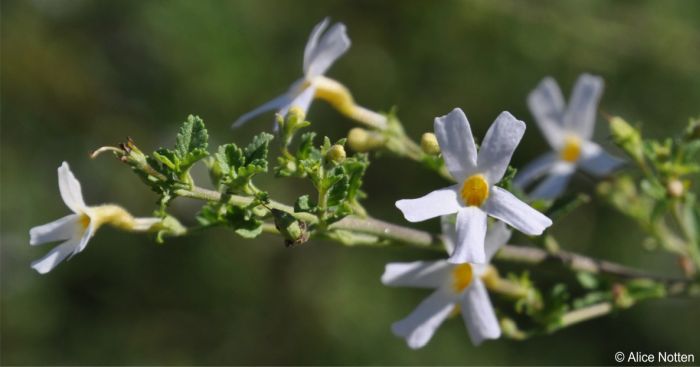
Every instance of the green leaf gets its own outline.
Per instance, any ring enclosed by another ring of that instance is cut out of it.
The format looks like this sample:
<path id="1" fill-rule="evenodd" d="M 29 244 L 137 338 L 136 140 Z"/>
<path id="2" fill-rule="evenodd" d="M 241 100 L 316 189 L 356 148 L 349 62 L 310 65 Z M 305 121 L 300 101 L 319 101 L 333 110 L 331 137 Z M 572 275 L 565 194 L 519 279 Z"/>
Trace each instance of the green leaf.
<path id="1" fill-rule="evenodd" d="M 246 165 L 253 165 L 264 171 L 267 171 L 267 159 L 269 144 L 274 137 L 273 135 L 264 132 L 254 137 L 253 141 L 244 150 Z"/>
<path id="2" fill-rule="evenodd" d="M 215 158 L 223 175 L 229 175 L 233 172 L 235 175 L 236 168 L 242 166 L 245 162 L 244 153 L 237 145 L 233 143 L 229 143 L 218 147 L 218 151 L 215 155 Z"/>
<path id="3" fill-rule="evenodd" d="M 261 234 L 263 229 L 261 223 L 251 222 L 247 222 L 235 229 L 234 232 L 240 236 L 247 239 L 251 239 L 255 238 Z"/>
<path id="4" fill-rule="evenodd" d="M 206 150 L 208 145 L 208 133 L 205 127 L 203 120 L 197 116 L 189 115 L 186 121 L 185 121 L 180 129 L 176 139 L 176 145 L 175 149 L 180 157 L 183 158 L 190 156 L 198 156 L 207 151 Z"/>
<path id="5" fill-rule="evenodd" d="M 179 165 L 179 159 L 175 151 L 168 149 L 162 148 L 153 152 L 153 156 L 161 163 L 167 167 L 172 170 L 176 170 Z"/>
<path id="6" fill-rule="evenodd" d="M 592 274 L 587 272 L 577 272 L 576 277 L 578 281 L 581 285 L 583 287 L 586 289 L 593 289 L 597 288 L 599 283 L 597 278 Z"/>
<path id="7" fill-rule="evenodd" d="M 320 159 L 320 153 L 314 146 L 314 140 L 316 136 L 316 132 L 308 132 L 301 135 L 301 142 L 298 150 L 296 155 L 298 160 L 303 160 L 316 157 Z"/>
<path id="8" fill-rule="evenodd" d="M 352 201 L 356 200 L 359 196 L 363 196 L 360 190 L 363 182 L 362 180 L 369 163 L 367 154 L 357 154 L 353 157 L 344 161 L 343 165 L 349 178 L 348 183 L 348 191 L 347 196 L 348 200 Z"/>
<path id="9" fill-rule="evenodd" d="M 347 197 L 349 186 L 349 181 L 347 176 L 343 176 L 333 184 L 328 192 L 328 199 L 327 203 L 330 208 L 334 207 L 339 205 L 345 201 Z"/>
<path id="10" fill-rule="evenodd" d="M 262 133 L 255 137 L 251 143 L 244 149 L 239 148 L 236 144 L 231 143 L 220 146 L 217 153 L 215 154 L 217 170 L 221 173 L 220 183 L 226 185 L 231 189 L 235 191 L 243 189 L 247 186 L 254 175 L 258 173 L 267 172 L 268 166 L 267 158 L 269 143 L 273 138 L 272 134 Z"/>
<path id="11" fill-rule="evenodd" d="M 202 207 L 196 216 L 198 223 L 203 226 L 211 226 L 220 223 L 222 219 L 219 213 L 219 203 L 208 203 Z"/>
<path id="12" fill-rule="evenodd" d="M 235 233 L 245 238 L 254 238 L 262 233 L 262 222 L 254 217 L 251 210 L 233 206 L 229 206 L 224 216 L 224 218 L 227 224 L 234 229 Z"/>
<path id="13" fill-rule="evenodd" d="M 294 205 L 294 211 L 297 212 L 307 212 L 311 213 L 315 211 L 316 207 L 316 204 L 312 203 L 310 199 L 309 195 L 304 195 L 299 197 L 296 201 Z"/>
<path id="14" fill-rule="evenodd" d="M 322 153 L 324 154 L 329 150 L 332 145 L 330 139 L 326 136 L 324 136 L 324 139 L 322 147 Z"/>

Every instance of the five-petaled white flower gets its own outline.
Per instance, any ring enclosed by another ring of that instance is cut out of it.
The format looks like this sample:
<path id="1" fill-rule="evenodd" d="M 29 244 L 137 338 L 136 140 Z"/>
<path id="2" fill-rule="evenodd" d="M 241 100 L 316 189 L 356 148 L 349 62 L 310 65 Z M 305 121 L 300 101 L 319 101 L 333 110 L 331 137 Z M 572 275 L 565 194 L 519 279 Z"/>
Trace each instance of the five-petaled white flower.
<path id="1" fill-rule="evenodd" d="M 522 201 L 506 190 L 495 186 L 503 177 L 513 153 L 525 131 L 525 123 L 514 118 L 509 112 L 502 112 L 489 129 L 477 154 L 477 150 L 468 121 L 461 109 L 457 108 L 447 115 L 435 119 L 434 128 L 444 160 L 451 174 L 458 184 L 432 192 L 418 199 L 399 200 L 395 203 L 408 221 L 417 222 L 443 215 L 458 213 L 456 222 L 457 240 L 455 247 L 448 261 L 452 263 L 484 263 L 486 259 L 484 248 L 484 239 L 487 227 L 487 215 L 500 220 L 528 235 L 539 235 L 552 224 L 551 220 Z"/>
<path id="2" fill-rule="evenodd" d="M 541 176 L 548 175 L 529 195 L 534 198 L 552 199 L 557 197 L 565 188 L 571 176 L 579 165 L 586 172 L 598 176 L 605 176 L 624 162 L 608 154 L 597 144 L 591 141 L 594 129 L 597 106 L 603 90 L 603 78 L 583 73 L 575 84 L 568 106 L 565 107 L 562 94 L 555 80 L 550 77 L 544 78 L 528 97 L 528 105 L 546 139 L 555 151 L 543 155 L 525 167 L 516 177 L 514 183 L 523 188 Z"/>
<path id="3" fill-rule="evenodd" d="M 325 18 L 322 22 L 315 26 L 305 46 L 303 67 L 304 77 L 294 82 L 287 92 L 243 115 L 236 120 L 233 126 L 237 127 L 258 115 L 271 110 L 277 110 L 280 115 L 284 116 L 291 107 L 297 107 L 306 113 L 319 85 L 334 84 L 338 83 L 324 77 L 323 75 L 337 59 L 347 51 L 352 43 L 346 33 L 346 26 L 341 23 L 334 24 L 328 31 L 324 33 L 329 24 L 329 19 Z"/>
<path id="4" fill-rule="evenodd" d="M 391 286 L 404 286 L 436 289 L 408 317 L 393 324 L 392 329 L 394 334 L 405 339 L 409 347 L 416 349 L 425 346 L 445 319 L 456 311 L 461 313 L 473 344 L 478 345 L 486 339 L 496 339 L 500 337 L 501 330 L 482 278 L 487 272 L 489 265 L 483 264 L 452 264 L 443 260 L 438 261 L 420 261 L 408 263 L 388 263 L 381 279 L 383 284 Z M 485 244 L 487 260 L 490 260 L 499 248 L 508 241 L 511 233 L 502 222 L 495 222 L 486 234 Z M 454 224 L 443 216 L 443 232 L 448 248 L 457 238 L 454 231 Z"/>
<path id="5" fill-rule="evenodd" d="M 67 163 L 63 162 L 58 169 L 58 180 L 60 193 L 64 202 L 73 213 L 50 223 L 35 227 L 30 229 L 30 245 L 38 245 L 50 242 L 65 241 L 54 248 L 43 258 L 32 263 L 31 267 L 43 275 L 50 271 L 67 257 L 72 256 L 84 250 L 89 240 L 101 225 L 107 223 L 123 229 L 135 231 L 147 231 L 155 224 L 160 222 L 160 218 L 134 218 L 121 207 L 109 204 L 89 207 L 85 203 L 82 196 L 81 186 L 79 182 L 74 176 Z"/>

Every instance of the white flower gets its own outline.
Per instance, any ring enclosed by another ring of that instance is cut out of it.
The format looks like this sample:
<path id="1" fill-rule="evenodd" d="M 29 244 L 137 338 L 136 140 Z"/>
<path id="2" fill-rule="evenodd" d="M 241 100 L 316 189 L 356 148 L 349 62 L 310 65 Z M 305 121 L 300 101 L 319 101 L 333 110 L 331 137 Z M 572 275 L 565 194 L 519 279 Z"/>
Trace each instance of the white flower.
<path id="1" fill-rule="evenodd" d="M 525 132 L 525 124 L 506 112 L 501 113 L 486 134 L 477 157 L 477 151 L 468 120 L 461 109 L 457 108 L 445 116 L 436 118 L 434 126 L 442 154 L 448 169 L 459 184 L 434 191 L 418 199 L 400 200 L 395 203 L 408 221 L 417 222 L 443 215 L 458 213 L 456 222 L 457 240 L 455 248 L 448 261 L 452 263 L 484 263 L 486 259 L 484 245 L 488 215 L 500 220 L 528 235 L 539 235 L 552 224 L 551 220 L 526 204 L 504 189 L 494 185 L 502 179 L 514 150 Z"/>
<path id="2" fill-rule="evenodd" d="M 120 228 L 135 231 L 145 231 L 161 220 L 157 218 L 134 218 L 121 207 L 114 205 L 103 205 L 91 207 L 87 206 L 83 200 L 80 183 L 74 176 L 67 163 L 63 162 L 58 169 L 58 180 L 60 193 L 64 202 L 73 213 L 50 223 L 35 227 L 30 229 L 30 245 L 38 245 L 50 242 L 65 241 L 54 248 L 43 258 L 32 263 L 31 267 L 43 275 L 50 271 L 67 257 L 72 256 L 84 250 L 89 240 L 102 224 L 109 223 Z"/>
<path id="3" fill-rule="evenodd" d="M 478 345 L 487 339 L 496 339 L 500 337 L 501 330 L 485 286 L 481 278 L 490 269 L 488 265 L 467 263 L 456 265 L 443 260 L 439 261 L 420 261 L 408 263 L 391 263 L 387 265 L 381 279 L 383 284 L 390 286 L 404 286 L 436 289 L 410 315 L 392 325 L 392 330 L 394 334 L 405 339 L 409 347 L 416 349 L 426 345 L 442 322 L 456 311 L 460 311 L 473 344 Z M 511 233 L 502 222 L 495 222 L 487 233 L 485 242 L 488 261 L 490 260 L 497 250 L 508 241 Z M 443 216 L 443 231 L 448 246 L 456 239 L 453 224 Z"/>
<path id="4" fill-rule="evenodd" d="M 234 122 L 233 126 L 238 127 L 254 117 L 268 111 L 277 110 L 280 115 L 284 116 L 291 107 L 299 107 L 305 114 L 316 93 L 317 86 L 336 83 L 322 76 L 333 63 L 349 49 L 351 43 L 346 33 L 346 26 L 341 23 L 334 24 L 328 31 L 324 33 L 329 24 L 329 18 L 325 18 L 322 22 L 315 26 L 305 46 L 303 67 L 304 77 L 294 82 L 287 92 L 243 115 Z"/>
<path id="5" fill-rule="evenodd" d="M 540 157 L 525 167 L 517 176 L 514 183 L 523 188 L 546 173 L 547 177 L 529 195 L 535 198 L 551 199 L 557 197 L 565 188 L 571 176 L 579 165 L 586 172 L 598 176 L 605 176 L 624 162 L 608 154 L 597 144 L 591 141 L 594 129 L 597 106 L 603 90 L 603 78 L 583 73 L 575 84 L 568 106 L 565 107 L 562 94 L 555 80 L 550 77 L 544 78 L 528 97 L 528 105 L 546 139 L 554 151 Z"/>

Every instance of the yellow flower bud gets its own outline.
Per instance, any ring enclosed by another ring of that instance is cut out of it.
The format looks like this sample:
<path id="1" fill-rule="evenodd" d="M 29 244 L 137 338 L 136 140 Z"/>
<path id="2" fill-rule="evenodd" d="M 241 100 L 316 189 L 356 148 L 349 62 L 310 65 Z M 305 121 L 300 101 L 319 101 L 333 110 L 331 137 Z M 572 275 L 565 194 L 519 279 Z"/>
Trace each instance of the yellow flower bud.
<path id="1" fill-rule="evenodd" d="M 299 107 L 297 106 L 292 106 L 288 111 L 286 116 L 286 120 L 288 121 L 292 120 L 296 123 L 304 121 L 306 116 L 305 115 L 305 111 Z"/>
<path id="2" fill-rule="evenodd" d="M 331 147 L 329 151 L 328 151 L 326 156 L 328 160 L 329 160 L 337 164 L 341 163 L 345 160 L 346 156 L 345 148 L 341 145 L 336 144 L 332 146 Z"/>
<path id="3" fill-rule="evenodd" d="M 435 134 L 427 132 L 422 135 L 421 140 L 421 147 L 424 153 L 431 155 L 436 155 L 440 153 L 440 148 Z"/>
<path id="4" fill-rule="evenodd" d="M 348 144 L 353 151 L 362 152 L 367 152 L 380 147 L 384 145 L 384 138 L 382 135 L 375 132 L 368 131 L 362 128 L 354 128 L 349 131 L 348 136 Z"/>

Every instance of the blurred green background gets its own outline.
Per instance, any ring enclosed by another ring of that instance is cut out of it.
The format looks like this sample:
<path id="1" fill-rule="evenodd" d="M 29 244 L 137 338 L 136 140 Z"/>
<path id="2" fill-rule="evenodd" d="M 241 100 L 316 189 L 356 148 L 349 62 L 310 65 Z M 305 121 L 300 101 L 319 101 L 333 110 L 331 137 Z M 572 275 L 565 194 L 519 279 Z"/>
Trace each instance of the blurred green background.
<path id="1" fill-rule="evenodd" d="M 615 351 L 694 353 L 700 359 L 698 301 L 678 299 L 648 302 L 624 312 L 524 342 L 501 340 L 473 348 L 459 318 L 447 321 L 427 347 L 413 352 L 390 333 L 390 324 L 408 314 L 427 293 L 422 290 L 385 288 L 378 282 L 385 263 L 436 257 L 418 250 L 348 248 L 316 241 L 291 251 L 278 238 L 266 235 L 248 242 L 221 228 L 156 245 L 151 238 L 102 228 L 84 252 L 42 277 L 29 268 L 29 262 L 44 255 L 53 245 L 29 248 L 28 229 L 69 213 L 58 195 L 56 168 L 66 159 L 82 183 L 87 203 L 116 202 L 138 215 L 150 215 L 156 197 L 125 166 L 107 156 L 91 161 L 87 154 L 98 146 L 115 144 L 130 135 L 144 151 L 172 144 L 178 124 L 191 112 L 205 118 L 214 145 L 230 141 L 246 143 L 255 132 L 271 129 L 271 113 L 233 132 L 229 127 L 234 118 L 283 91 L 301 75 L 302 50 L 312 27 L 327 15 L 346 24 L 354 46 L 327 74 L 347 85 L 362 105 L 384 111 L 396 105 L 409 133 L 416 137 L 432 128 L 432 119 L 458 106 L 465 110 L 479 138 L 501 110 L 508 110 L 530 125 L 513 161 L 519 167 L 547 149 L 525 105 L 526 94 L 547 74 L 557 78 L 566 96 L 581 71 L 604 75 L 607 85 L 600 109 L 643 123 L 644 133 L 655 137 L 675 134 L 700 107 L 700 1 L 286 1 L 2 1 L 2 223 L 1 364 L 612 364 Z M 674 257 L 642 251 L 643 237 L 635 225 L 596 200 L 554 226 L 564 248 L 660 272 L 674 273 Z M 377 217 L 405 224 L 392 202 L 420 195 L 445 183 L 412 162 L 384 156 L 373 161 L 366 178 L 367 208 Z M 337 140 L 354 125 L 320 101 L 312 106 L 309 117 L 316 129 Z M 311 188 L 306 182 L 265 177 L 258 184 L 287 203 Z M 200 203 L 178 199 L 171 212 L 189 224 Z M 600 118 L 595 136 L 606 145 L 607 129 Z M 591 191 L 591 183 L 580 176 L 575 185 Z M 437 220 L 416 226 L 437 231 Z M 199 170 L 199 183 L 209 185 L 204 172 Z"/>

